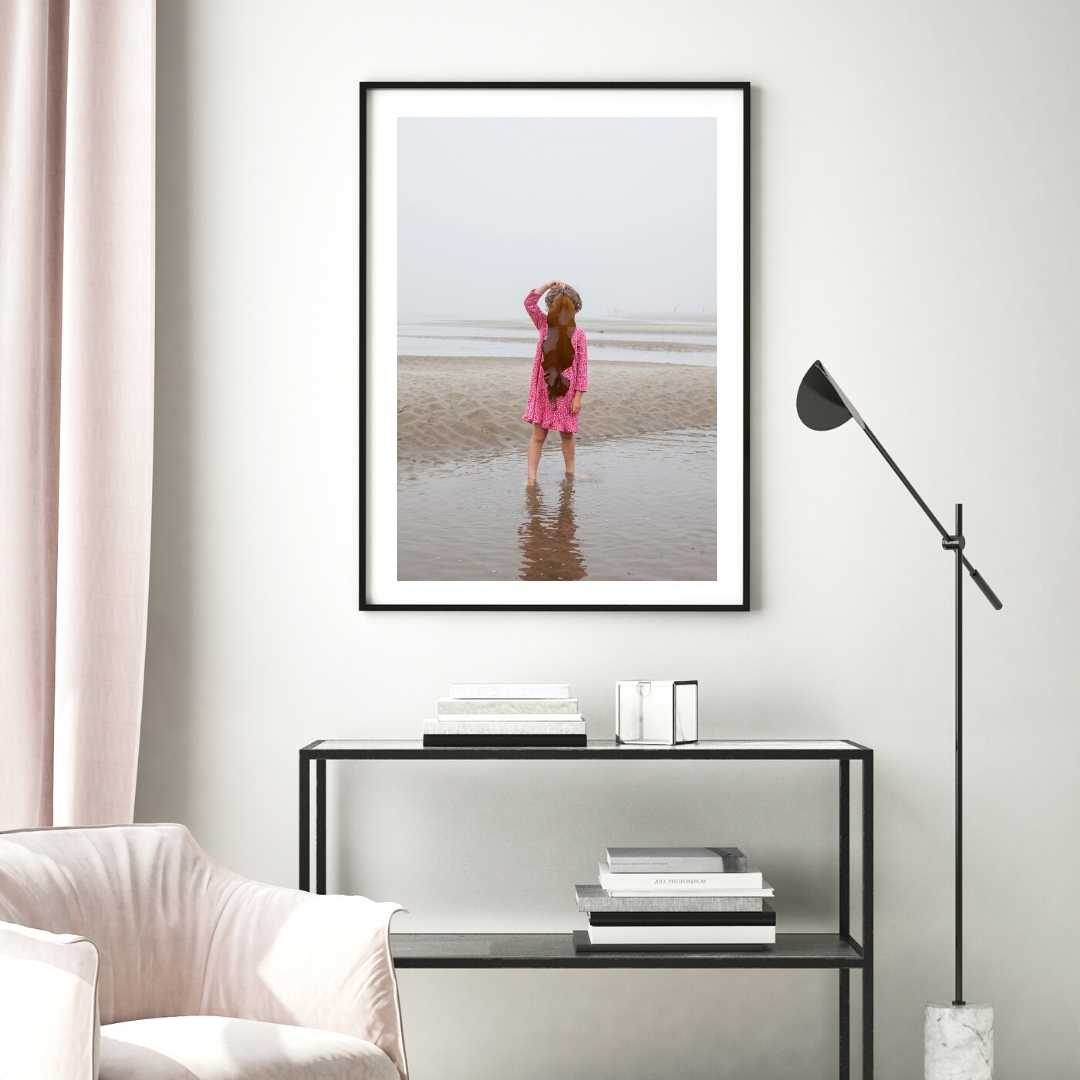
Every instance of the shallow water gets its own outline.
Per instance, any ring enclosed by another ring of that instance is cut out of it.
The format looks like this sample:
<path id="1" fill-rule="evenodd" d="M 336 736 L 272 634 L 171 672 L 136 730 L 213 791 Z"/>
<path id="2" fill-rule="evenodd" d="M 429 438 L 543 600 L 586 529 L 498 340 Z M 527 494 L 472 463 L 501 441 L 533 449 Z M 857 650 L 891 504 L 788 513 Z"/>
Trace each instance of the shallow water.
<path id="1" fill-rule="evenodd" d="M 581 322 L 588 334 L 591 361 L 642 361 L 712 367 L 716 362 L 716 328 L 699 324 L 657 324 L 648 331 L 642 331 L 638 321 L 605 320 L 602 326 Z M 497 357 L 516 355 L 531 357 L 536 341 L 536 332 L 526 318 L 519 325 L 490 322 L 436 324 L 430 323 L 404 323 L 398 325 L 398 353 L 403 356 Z"/>
<path id="2" fill-rule="evenodd" d="M 401 466 L 398 487 L 398 576 L 400 580 L 714 580 L 716 575 L 716 440 L 713 432 L 695 430 L 577 444 L 577 475 L 571 483 L 563 479 L 563 463 L 557 435 L 549 436 L 541 462 L 538 485 L 527 489 L 524 439 L 521 451 L 469 459 L 453 465 Z"/>

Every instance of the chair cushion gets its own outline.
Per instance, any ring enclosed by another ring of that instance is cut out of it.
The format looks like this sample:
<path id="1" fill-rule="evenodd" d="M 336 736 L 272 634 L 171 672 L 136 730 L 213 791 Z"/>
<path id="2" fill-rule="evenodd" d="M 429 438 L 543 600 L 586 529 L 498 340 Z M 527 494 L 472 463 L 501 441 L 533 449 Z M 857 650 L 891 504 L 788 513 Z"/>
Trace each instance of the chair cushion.
<path id="1" fill-rule="evenodd" d="M 99 1080 L 399 1080 L 397 1070 L 388 1057 L 374 1045 L 354 1037 L 308 1028 L 210 1016 L 181 1016 L 121 1022 L 102 1027 Z"/>

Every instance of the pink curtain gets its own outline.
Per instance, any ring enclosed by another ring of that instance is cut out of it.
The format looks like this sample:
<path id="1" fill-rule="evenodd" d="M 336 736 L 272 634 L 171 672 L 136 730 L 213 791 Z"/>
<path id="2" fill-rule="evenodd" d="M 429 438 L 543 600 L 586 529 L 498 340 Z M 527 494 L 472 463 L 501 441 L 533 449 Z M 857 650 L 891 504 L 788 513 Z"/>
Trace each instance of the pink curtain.
<path id="1" fill-rule="evenodd" d="M 141 712 L 149 569 L 153 411 L 154 301 L 155 4 L 151 0 L 0 0 L 0 609 L 0 828 L 132 821 Z"/>

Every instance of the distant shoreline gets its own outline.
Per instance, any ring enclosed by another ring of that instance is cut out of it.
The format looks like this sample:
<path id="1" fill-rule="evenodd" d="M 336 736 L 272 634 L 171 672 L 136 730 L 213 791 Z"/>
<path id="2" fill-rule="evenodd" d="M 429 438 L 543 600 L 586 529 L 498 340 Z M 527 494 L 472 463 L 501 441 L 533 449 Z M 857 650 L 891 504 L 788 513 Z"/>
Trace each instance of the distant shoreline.
<path id="1" fill-rule="evenodd" d="M 447 463 L 501 451 L 525 449 L 531 427 L 521 420 L 528 396 L 532 357 L 398 356 L 398 467 L 429 463 Z M 590 365 L 590 388 L 585 397 L 578 443 L 583 447 L 597 440 L 689 429 L 714 430 L 716 422 L 716 369 L 712 367 L 641 361 L 600 361 Z"/>
<path id="2" fill-rule="evenodd" d="M 693 353 L 711 353 L 715 355 L 716 349 L 715 343 L 711 344 L 692 342 L 675 342 L 662 338 L 652 341 L 631 340 L 607 336 L 604 331 L 591 328 L 587 333 L 590 348 L 613 347 L 650 352 Z M 527 335 L 509 336 L 492 334 L 486 335 L 482 338 L 467 334 L 455 335 L 439 335 L 440 339 L 475 340 L 505 344 L 519 344 L 523 341 L 531 341 L 535 336 L 535 332 L 531 332 Z M 416 333 L 403 333 L 399 330 L 398 337 L 399 342 L 413 339 L 430 340 L 430 336 Z M 635 332 L 625 327 L 621 327 L 622 332 Z M 642 334 L 650 331 L 635 331 Z"/>
<path id="3" fill-rule="evenodd" d="M 582 322 L 591 333 L 623 332 L 649 334 L 684 333 L 717 334 L 717 325 L 715 319 L 688 318 L 684 319 L 666 319 L 642 317 L 620 318 L 583 317 Z M 533 330 L 523 311 L 522 317 L 498 319 L 464 319 L 458 318 L 413 320 L 399 319 L 398 326 L 445 326 L 511 330 L 524 329 Z"/>

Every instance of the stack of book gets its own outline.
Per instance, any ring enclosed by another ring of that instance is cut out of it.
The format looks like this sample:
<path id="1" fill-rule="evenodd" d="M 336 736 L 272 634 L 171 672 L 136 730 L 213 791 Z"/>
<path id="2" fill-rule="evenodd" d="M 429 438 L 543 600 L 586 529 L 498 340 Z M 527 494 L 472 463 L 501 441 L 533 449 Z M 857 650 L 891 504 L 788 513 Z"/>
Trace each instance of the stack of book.
<path id="1" fill-rule="evenodd" d="M 579 710 L 578 699 L 572 697 L 567 684 L 457 684 L 450 687 L 450 695 L 437 701 L 435 718 L 423 722 L 423 745 L 432 747 L 495 746 L 586 746 L 585 722 Z"/>
<path id="2" fill-rule="evenodd" d="M 588 930 L 574 932 L 574 945 L 580 950 L 653 950 L 762 949 L 775 943 L 776 917 L 770 901 L 774 893 L 759 871 L 748 868 L 746 856 L 736 847 L 616 847 L 607 849 L 605 860 L 599 864 L 599 885 L 576 885 L 578 908 L 588 916 Z"/>

